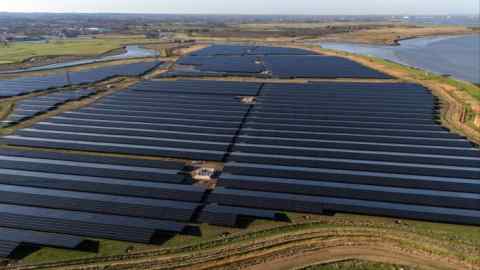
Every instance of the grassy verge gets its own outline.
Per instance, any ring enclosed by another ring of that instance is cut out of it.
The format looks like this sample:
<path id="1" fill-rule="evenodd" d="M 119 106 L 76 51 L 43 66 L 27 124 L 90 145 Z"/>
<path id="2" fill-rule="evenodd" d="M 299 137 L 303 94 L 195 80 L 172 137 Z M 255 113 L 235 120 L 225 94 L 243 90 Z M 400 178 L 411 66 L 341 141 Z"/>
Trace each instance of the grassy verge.
<path id="1" fill-rule="evenodd" d="M 48 43 L 20 43 L 22 42 L 13 43 L 7 46 L 0 46 L 0 63 L 17 63 L 36 56 L 63 56 L 67 55 L 84 56 L 93 56 L 108 52 L 115 49 L 122 47 L 129 44 L 142 43 L 154 43 L 159 41 L 157 40 L 147 39 L 142 36 L 102 36 L 94 39 L 81 38 L 62 40 L 55 40 Z"/>
<path id="2" fill-rule="evenodd" d="M 355 260 L 348 260 L 348 261 L 333 263 L 314 265 L 303 268 L 297 270 L 415 270 L 420 268 L 405 266 L 395 265 L 382 263 L 365 261 Z"/>
<path id="3" fill-rule="evenodd" d="M 449 85 L 463 92 L 468 93 L 471 97 L 480 102 L 480 88 L 474 84 L 468 82 L 462 81 L 449 77 L 447 77 L 427 72 L 423 70 L 405 66 L 389 61 L 377 58 L 375 58 L 375 61 L 381 63 L 389 68 L 402 69 L 406 71 L 415 79 L 425 81 L 431 81 Z"/>
<path id="4" fill-rule="evenodd" d="M 321 40 L 336 42 L 348 42 L 369 44 L 390 45 L 397 44 L 397 40 L 409 39 L 419 37 L 437 36 L 456 35 L 464 35 L 473 34 L 478 32 L 467 27 L 459 26 L 436 26 L 414 27 L 403 25 L 398 25 L 394 27 L 385 27 L 370 29 L 327 35 L 324 37 L 320 37 Z"/>
<path id="5" fill-rule="evenodd" d="M 445 224 L 378 217 L 346 214 L 339 214 L 335 216 L 320 216 L 304 215 L 296 213 L 288 213 L 291 223 L 257 220 L 252 223 L 246 229 L 230 228 L 214 226 L 204 224 L 200 225 L 201 237 L 195 236 L 178 235 L 159 245 L 142 245 L 123 242 L 104 240 L 100 241 L 99 253 L 72 251 L 50 248 L 44 248 L 24 258 L 20 263 L 29 264 L 101 257 L 127 254 L 129 252 L 140 252 L 161 251 L 166 254 L 172 254 L 189 251 L 199 251 L 223 246 L 229 244 L 240 244 L 255 239 L 261 239 L 277 235 L 281 235 L 318 228 L 332 229 L 351 228 L 363 228 L 382 229 L 403 234 L 409 233 L 437 241 L 448 248 L 448 253 L 470 262 L 480 263 L 480 231 L 477 227 Z"/>

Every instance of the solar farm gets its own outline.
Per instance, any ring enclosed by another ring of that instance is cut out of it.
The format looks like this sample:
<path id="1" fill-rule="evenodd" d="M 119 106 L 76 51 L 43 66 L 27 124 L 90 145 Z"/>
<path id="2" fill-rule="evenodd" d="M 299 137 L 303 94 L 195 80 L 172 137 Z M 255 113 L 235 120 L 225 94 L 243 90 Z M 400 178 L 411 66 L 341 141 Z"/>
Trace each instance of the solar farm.
<path id="1" fill-rule="evenodd" d="M 116 77 L 140 77 L 156 69 L 162 62 L 156 61 L 99 68 L 62 75 L 0 80 L 0 97 L 19 99 L 0 123 L 14 130 L 0 139 L 0 257 L 9 257 L 20 245 L 29 244 L 68 249 L 88 250 L 92 243 L 104 239 L 146 244 L 158 244 L 176 235 L 198 235 L 203 224 L 227 227 L 241 227 L 239 219 L 288 220 L 286 212 L 328 215 L 347 213 L 480 226 L 480 151 L 466 138 L 443 127 L 439 120 L 440 102 L 429 90 L 418 84 L 394 81 L 391 76 L 344 58 L 321 55 L 303 49 L 244 45 L 214 45 L 180 58 L 174 68 L 153 79 L 141 79 L 125 88 L 96 98 L 97 92 L 90 85 Z M 63 105 L 94 97 L 94 101 L 74 110 L 62 110 L 47 117 L 36 118 Z M 222 77 L 251 77 L 252 81 L 222 80 Z M 54 91 L 65 86 L 76 86 L 74 90 Z M 312 79 L 306 82 L 291 82 L 283 79 Z M 34 123 L 14 128 L 27 119 Z M 353 78 L 356 82 L 335 80 Z"/>

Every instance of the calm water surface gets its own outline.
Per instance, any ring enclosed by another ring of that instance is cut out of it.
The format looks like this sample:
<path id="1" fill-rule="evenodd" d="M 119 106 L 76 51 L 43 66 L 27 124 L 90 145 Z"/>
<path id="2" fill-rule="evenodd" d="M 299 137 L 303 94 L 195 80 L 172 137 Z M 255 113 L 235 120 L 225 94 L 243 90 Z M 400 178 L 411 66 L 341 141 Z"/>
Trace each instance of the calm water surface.
<path id="1" fill-rule="evenodd" d="M 24 72 L 39 71 L 70 67 L 87 64 L 116 60 L 120 60 L 136 58 L 149 57 L 154 57 L 159 56 L 159 52 L 141 47 L 136 45 L 130 45 L 125 47 L 125 51 L 123 54 L 107 56 L 103 57 L 87 59 L 54 64 L 42 66 L 23 69 L 18 70 L 6 71 L 0 72 L 0 74 L 19 73 Z"/>
<path id="2" fill-rule="evenodd" d="M 400 46 L 381 46 L 341 43 L 320 43 L 323 48 L 341 50 L 353 53 L 374 56 L 407 65 L 423 69 L 440 74 L 448 74 L 460 79 L 470 81 L 476 83 L 480 83 L 480 35 L 471 35 L 467 36 L 459 36 L 419 38 L 401 41 Z"/>

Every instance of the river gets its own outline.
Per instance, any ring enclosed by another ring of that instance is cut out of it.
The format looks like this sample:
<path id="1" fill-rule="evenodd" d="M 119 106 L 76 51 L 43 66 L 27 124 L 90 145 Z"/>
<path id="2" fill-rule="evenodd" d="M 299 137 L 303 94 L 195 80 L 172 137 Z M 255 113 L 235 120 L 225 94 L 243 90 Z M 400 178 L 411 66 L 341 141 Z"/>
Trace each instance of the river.
<path id="1" fill-rule="evenodd" d="M 73 61 L 53 64 L 41 66 L 15 70 L 4 71 L 0 71 L 0 74 L 9 74 L 25 72 L 40 71 L 71 67 L 80 65 L 96 63 L 117 60 L 122 60 L 136 58 L 151 57 L 155 57 L 161 55 L 157 51 L 144 48 L 140 46 L 136 45 L 130 45 L 125 47 L 125 52 L 122 54 L 93 58 Z"/>
<path id="2" fill-rule="evenodd" d="M 373 56 L 418 68 L 424 69 L 437 74 L 447 74 L 459 79 L 468 81 L 480 84 L 480 35 L 470 35 L 466 36 L 451 36 L 418 38 L 401 41 L 399 46 L 383 46 L 342 43 L 321 43 L 322 48 L 340 50 L 358 54 Z"/>

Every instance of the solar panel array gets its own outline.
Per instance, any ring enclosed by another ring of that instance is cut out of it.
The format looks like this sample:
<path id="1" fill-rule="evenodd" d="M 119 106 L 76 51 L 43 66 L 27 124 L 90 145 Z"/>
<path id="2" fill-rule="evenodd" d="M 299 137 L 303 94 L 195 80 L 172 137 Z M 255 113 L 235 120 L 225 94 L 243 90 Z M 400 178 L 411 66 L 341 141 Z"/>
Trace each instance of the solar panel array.
<path id="1" fill-rule="evenodd" d="M 448 132 L 437 121 L 437 100 L 422 87 L 408 84 L 383 84 L 319 83 L 306 85 L 292 84 L 268 84 L 264 86 L 239 135 L 216 188 L 209 197 L 208 201 L 222 206 L 287 211 L 322 213 L 326 211 L 368 214 L 467 224 L 480 224 L 480 152 L 464 138 Z"/>
<path id="2" fill-rule="evenodd" d="M 64 87 L 69 85 L 86 84 L 94 83 L 118 76 L 140 76 L 152 70 L 162 63 L 158 61 L 154 61 L 152 62 L 145 62 L 112 66 L 91 69 L 85 71 L 71 72 L 67 74 L 61 74 L 38 77 L 21 77 L 16 79 L 6 80 L 0 80 L 0 98 L 5 98 L 20 95 L 22 95 L 45 90 Z"/>
<path id="3" fill-rule="evenodd" d="M 186 69 L 179 65 L 176 70 L 165 73 L 161 75 L 162 77 L 195 76 L 254 76 L 264 78 L 272 77 L 275 78 L 354 78 L 391 79 L 392 77 L 383 73 L 369 68 L 358 63 L 345 58 L 330 56 L 319 55 L 310 51 L 295 48 L 242 46 L 240 45 L 214 45 L 183 57 L 176 63 L 182 65 L 195 66 L 195 69 Z"/>
<path id="4" fill-rule="evenodd" d="M 301 55 L 292 55 L 280 56 L 266 56 L 264 60 L 267 70 L 269 70 L 273 77 L 280 78 L 339 78 L 380 79 L 391 79 L 392 77 L 381 72 L 377 71 L 345 58 L 331 56 L 309 55 L 311 56 Z"/>
<path id="5" fill-rule="evenodd" d="M 158 232 L 170 234 L 184 232 L 191 221 L 230 226 L 236 225 L 241 217 L 271 219 L 279 219 L 278 213 L 284 211 L 316 213 L 345 212 L 467 224 L 480 224 L 480 152 L 465 139 L 444 129 L 438 121 L 438 101 L 422 86 L 402 83 L 349 83 L 329 82 L 304 84 L 264 83 L 195 80 L 165 81 L 145 81 L 101 99 L 87 107 L 55 116 L 3 138 L 1 142 L 8 145 L 179 158 L 193 160 L 227 161 L 214 191 L 206 192 L 205 188 L 192 185 L 183 173 L 184 165 L 176 162 L 14 150 L 0 149 L 0 255 L 11 251 L 21 242 L 2 237 L 1 228 L 21 231 L 24 235 L 47 234 L 69 248 L 85 237 L 149 243 Z M 256 97 L 255 103 L 243 102 L 242 97 Z M 42 244 L 41 238 L 31 236 L 30 241 Z"/>
<path id="6" fill-rule="evenodd" d="M 13 243 L 26 243 L 74 248 L 87 238 L 99 238 L 144 243 L 148 243 L 159 234 L 167 235 L 184 232 L 204 197 L 205 189 L 185 182 L 185 177 L 181 172 L 185 166 L 181 162 L 143 160 L 46 152 L 39 152 L 4 149 L 0 151 L 0 252 L 3 256 L 17 246 Z M 3 234 L 8 231 L 17 231 L 15 233 Z"/>
<path id="7" fill-rule="evenodd" d="M 200 219 L 215 224 L 232 224 L 239 216 L 274 217 L 276 212 L 271 210 L 310 212 L 339 211 L 474 224 L 479 223 L 480 183 L 480 153 L 466 139 L 445 130 L 437 121 L 438 101 L 425 89 L 417 85 L 398 83 L 346 83 L 266 84 L 195 80 L 189 81 L 145 81 L 101 100 L 89 107 L 60 115 L 4 138 L 4 143 L 13 145 L 184 158 L 196 160 L 227 161 L 218 186 L 209 197 L 209 201 L 219 205 L 206 208 Z M 240 96 L 258 96 L 255 104 L 241 104 Z"/>
<path id="8" fill-rule="evenodd" d="M 177 64 L 186 65 L 191 65 L 198 66 L 197 69 L 202 72 L 209 72 L 224 73 L 242 75 L 250 75 L 263 72 L 265 69 L 261 61 L 257 62 L 258 57 L 254 56 L 242 56 L 220 57 L 186 57 L 181 59 Z"/>
<path id="9" fill-rule="evenodd" d="M 241 103 L 238 96 L 245 96 L 257 95 L 261 84 L 253 83 L 221 83 L 205 81 L 184 81 L 174 82 L 148 81 L 132 86 L 129 90 L 120 92 L 100 100 L 89 107 L 70 112 L 66 112 L 34 125 L 30 128 L 18 131 L 15 135 L 5 137 L 5 143 L 25 146 L 128 154 L 219 161 L 223 160 L 250 106 Z"/>
<path id="10" fill-rule="evenodd" d="M 26 99 L 16 102 L 13 111 L 2 121 L 0 121 L 0 126 L 7 126 L 12 125 L 49 111 L 54 109 L 63 104 L 73 101 L 77 101 L 94 94 L 96 91 L 89 89 L 81 89 L 83 90 L 69 91 L 64 91 Z"/>
<path id="11" fill-rule="evenodd" d="M 192 53 L 189 55 L 196 56 L 224 56 L 259 55 L 311 55 L 316 53 L 302 49 L 283 47 L 260 46 L 250 45 L 213 45 L 198 51 Z"/>

